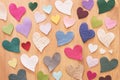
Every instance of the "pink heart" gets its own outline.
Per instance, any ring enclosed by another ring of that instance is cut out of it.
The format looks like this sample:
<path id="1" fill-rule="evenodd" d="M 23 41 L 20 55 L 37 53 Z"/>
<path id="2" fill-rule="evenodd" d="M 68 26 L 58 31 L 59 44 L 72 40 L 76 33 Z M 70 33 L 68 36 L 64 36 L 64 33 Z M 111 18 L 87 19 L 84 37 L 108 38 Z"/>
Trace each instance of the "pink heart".
<path id="1" fill-rule="evenodd" d="M 87 74 L 88 80 L 92 80 L 98 75 L 94 72 L 88 71 Z"/>
<path id="2" fill-rule="evenodd" d="M 19 7 L 18 9 L 14 3 L 11 3 L 9 6 L 9 10 L 12 16 L 18 21 L 20 21 L 20 20 L 25 13 L 26 11 L 25 7 Z"/>
<path id="3" fill-rule="evenodd" d="M 77 60 L 82 60 L 82 47 L 80 45 L 76 45 L 73 49 L 69 48 L 65 48 L 64 51 L 67 57 Z"/>

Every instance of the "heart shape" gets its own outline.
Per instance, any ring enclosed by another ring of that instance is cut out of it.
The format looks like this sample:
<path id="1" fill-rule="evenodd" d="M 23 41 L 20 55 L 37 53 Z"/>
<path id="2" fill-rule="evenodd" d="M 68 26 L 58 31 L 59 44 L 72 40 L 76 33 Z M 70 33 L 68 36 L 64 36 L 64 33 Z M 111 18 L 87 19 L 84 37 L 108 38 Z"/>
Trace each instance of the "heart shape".
<path id="1" fill-rule="evenodd" d="M 28 4 L 31 11 L 33 11 L 37 8 L 38 4 L 37 2 L 29 2 L 29 4 Z"/>
<path id="2" fill-rule="evenodd" d="M 42 52 L 45 47 L 50 43 L 50 41 L 47 37 L 43 36 L 45 37 L 39 36 L 41 35 L 37 32 L 36 31 L 33 35 L 33 42 L 37 49 L 41 52 Z"/>
<path id="3" fill-rule="evenodd" d="M 20 51 L 20 50 L 19 46 L 20 42 L 19 38 L 15 37 L 15 39 L 14 37 L 10 43 L 8 40 L 4 40 L 2 43 L 3 48 L 7 50 L 8 51 L 19 53 Z"/>
<path id="4" fill-rule="evenodd" d="M 51 17 L 51 21 L 56 24 L 58 24 L 58 23 L 60 20 L 60 15 L 54 15 Z"/>
<path id="5" fill-rule="evenodd" d="M 9 11 L 12 16 L 18 21 L 20 21 L 20 20 L 25 13 L 26 11 L 25 7 L 22 6 L 17 8 L 16 4 L 12 3 L 9 5 Z"/>
<path id="6" fill-rule="evenodd" d="M 88 47 L 90 52 L 93 53 L 98 49 L 98 45 L 94 44 L 89 44 Z"/>
<path id="7" fill-rule="evenodd" d="M 106 52 L 106 50 L 102 48 L 100 50 L 100 54 L 105 54 Z"/>
<path id="8" fill-rule="evenodd" d="M 56 9 L 62 13 L 63 13 L 67 15 L 71 15 L 71 12 L 73 4 L 72 0 L 66 0 L 63 2 L 60 0 L 56 0 L 55 3 L 55 7 L 58 8 Z"/>
<path id="9" fill-rule="evenodd" d="M 21 62 L 23 65 L 23 66 L 32 71 L 35 72 L 35 68 L 38 62 L 38 57 L 35 55 L 34 55 L 30 57 L 29 58 L 26 54 L 22 54 L 20 58 Z"/>
<path id="10" fill-rule="evenodd" d="M 52 5 L 47 5 L 49 6 L 43 6 L 43 8 L 42 8 L 45 13 L 50 14 L 52 10 Z"/>
<path id="11" fill-rule="evenodd" d="M 87 74 L 88 80 L 92 80 L 96 78 L 95 77 L 98 75 L 94 72 L 88 71 Z"/>
<path id="12" fill-rule="evenodd" d="M 94 37 L 95 37 L 95 32 L 93 30 L 89 30 L 88 28 L 88 24 L 86 23 L 82 23 L 79 29 L 79 32 L 83 42 L 85 43 L 85 42 Z"/>
<path id="13" fill-rule="evenodd" d="M 68 32 L 65 34 L 61 31 L 57 31 L 56 34 L 57 41 L 57 45 L 60 46 L 64 45 L 70 42 L 71 42 L 74 37 L 74 33 L 72 32 Z"/>
<path id="14" fill-rule="evenodd" d="M 49 80 L 49 76 L 45 74 L 41 71 L 40 70 L 37 74 L 37 80 Z"/>
<path id="15" fill-rule="evenodd" d="M 60 79 L 62 76 L 62 72 L 60 71 L 56 72 L 53 72 L 52 76 L 53 74 L 53 76 L 56 80 L 60 80 Z"/>
<path id="16" fill-rule="evenodd" d="M 6 22 L 7 18 L 7 12 L 6 8 L 4 4 L 0 2 L 0 19 L 5 20 Z"/>
<path id="17" fill-rule="evenodd" d="M 76 45 L 76 47 L 75 45 L 73 49 L 69 48 L 65 48 L 64 51 L 67 57 L 77 60 L 82 60 L 83 56 L 82 58 L 82 46 L 78 45 Z"/>
<path id="18" fill-rule="evenodd" d="M 45 65 L 47 66 L 50 72 L 54 70 L 60 62 L 61 61 L 61 57 L 60 53 L 55 53 L 52 58 L 48 56 L 45 56 L 43 60 Z"/>
<path id="19" fill-rule="evenodd" d="M 94 1 L 93 0 L 89 0 L 87 1 L 83 0 L 82 3 L 82 5 L 85 9 L 90 10 L 91 10 L 94 5 Z"/>
<path id="20" fill-rule="evenodd" d="M 17 64 L 17 59 L 15 58 L 12 59 L 8 61 L 9 66 L 12 66 L 10 67 L 15 68 Z"/>
<path id="21" fill-rule="evenodd" d="M 103 57 L 100 59 L 101 71 L 102 72 L 106 72 L 112 70 L 117 67 L 118 63 L 118 60 L 116 59 L 112 59 L 110 62 L 107 57 Z"/>
<path id="22" fill-rule="evenodd" d="M 31 44 L 28 40 L 26 43 L 21 43 L 22 48 L 26 50 L 27 52 L 30 48 Z"/>
<path id="23" fill-rule="evenodd" d="M 108 75 L 104 77 L 100 77 L 99 80 L 112 80 L 111 76 L 109 75 Z"/>

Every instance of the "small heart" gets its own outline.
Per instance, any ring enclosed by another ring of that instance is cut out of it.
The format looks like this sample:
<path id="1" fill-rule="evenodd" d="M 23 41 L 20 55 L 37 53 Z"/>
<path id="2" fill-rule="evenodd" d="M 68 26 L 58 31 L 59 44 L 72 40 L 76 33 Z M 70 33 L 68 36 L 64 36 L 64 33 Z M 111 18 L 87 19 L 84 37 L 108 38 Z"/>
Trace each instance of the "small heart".
<path id="1" fill-rule="evenodd" d="M 105 54 L 106 52 L 106 50 L 102 48 L 100 50 L 100 54 Z"/>
<path id="2" fill-rule="evenodd" d="M 60 53 L 55 53 L 52 58 L 48 56 L 45 56 L 43 60 L 45 65 L 47 66 L 50 72 L 54 70 L 57 66 L 57 64 L 58 66 L 61 60 L 61 56 Z"/>
<path id="3" fill-rule="evenodd" d="M 31 3 L 33 2 L 29 2 L 29 4 L 28 4 L 31 11 L 33 11 L 37 8 L 38 4 L 37 2 Z"/>
<path id="4" fill-rule="evenodd" d="M 108 75 L 104 77 L 100 77 L 99 80 L 112 80 L 111 76 L 109 75 Z"/>
<path id="5" fill-rule="evenodd" d="M 56 24 L 58 24 L 58 23 L 60 20 L 60 15 L 55 15 L 51 17 L 51 21 Z"/>
<path id="6" fill-rule="evenodd" d="M 22 17 L 25 13 L 26 11 L 25 7 L 22 6 L 17 8 L 16 5 L 17 4 L 11 3 L 9 6 L 9 11 L 12 16 L 18 21 L 20 21 Z"/>
<path id="7" fill-rule="evenodd" d="M 8 61 L 9 66 L 12 66 L 10 67 L 15 68 L 17 64 L 17 59 L 15 58 L 12 59 Z"/>
<path id="8" fill-rule="evenodd" d="M 30 48 L 31 44 L 28 40 L 26 43 L 23 43 L 21 44 L 22 48 L 26 50 L 27 52 Z"/>
<path id="9" fill-rule="evenodd" d="M 91 80 L 96 79 L 94 78 L 98 75 L 94 72 L 88 71 L 87 74 L 88 79 Z"/>
<path id="10" fill-rule="evenodd" d="M 93 53 L 98 49 L 98 45 L 93 44 L 89 44 L 88 47 L 90 52 Z"/>
<path id="11" fill-rule="evenodd" d="M 56 72 L 53 72 L 52 76 L 53 74 L 53 76 L 56 80 L 60 80 L 60 79 L 62 76 L 62 72 L 60 71 Z"/>
<path id="12" fill-rule="evenodd" d="M 49 76 L 45 74 L 41 71 L 40 70 L 37 74 L 37 80 L 49 80 Z"/>
<path id="13" fill-rule="evenodd" d="M 87 1 L 83 0 L 82 3 L 82 5 L 85 9 L 90 10 L 91 10 L 94 5 L 94 1 L 93 0 L 89 0 Z"/>
<path id="14" fill-rule="evenodd" d="M 23 65 L 25 67 L 30 70 L 34 72 L 35 70 L 35 68 L 38 62 L 38 57 L 35 55 L 34 55 L 30 57 L 29 58 L 26 54 L 22 54 L 20 58 L 21 62 Z"/>
<path id="15" fill-rule="evenodd" d="M 6 22 L 7 18 L 7 12 L 6 8 L 4 4 L 0 2 L 0 19 L 5 20 Z"/>
<path id="16" fill-rule="evenodd" d="M 49 6 L 43 6 L 43 8 L 42 8 L 45 13 L 50 14 L 52 11 L 52 5 L 47 5 Z"/>
<path id="17" fill-rule="evenodd" d="M 105 72 L 110 71 L 117 67 L 118 63 L 118 60 L 116 59 L 112 59 L 110 62 L 107 57 L 103 57 L 100 59 L 101 71 L 101 72 Z"/>
<path id="18" fill-rule="evenodd" d="M 61 31 L 57 31 L 56 34 L 57 41 L 57 45 L 60 46 L 67 44 L 72 41 L 72 40 L 74 37 L 74 33 L 72 32 L 68 32 L 65 34 Z"/>
<path id="19" fill-rule="evenodd" d="M 111 55 L 113 52 L 112 48 L 111 50 L 108 51 Z"/>
<path id="20" fill-rule="evenodd" d="M 19 53 L 20 51 L 20 50 L 19 46 L 20 42 L 19 38 L 15 37 L 15 39 L 14 37 L 10 43 L 8 40 L 4 40 L 2 43 L 3 48 L 7 50 L 8 51 Z"/>
<path id="21" fill-rule="evenodd" d="M 77 60 L 82 60 L 83 56 L 82 58 L 82 46 L 78 45 L 76 45 L 76 47 L 75 45 L 73 49 L 69 48 L 65 48 L 64 51 L 67 57 Z"/>

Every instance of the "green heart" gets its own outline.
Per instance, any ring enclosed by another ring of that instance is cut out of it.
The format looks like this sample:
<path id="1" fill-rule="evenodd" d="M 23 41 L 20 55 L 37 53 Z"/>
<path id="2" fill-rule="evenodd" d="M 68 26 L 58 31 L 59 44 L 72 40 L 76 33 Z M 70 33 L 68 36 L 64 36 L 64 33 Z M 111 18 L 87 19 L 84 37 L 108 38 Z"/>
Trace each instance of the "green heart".
<path id="1" fill-rule="evenodd" d="M 14 27 L 12 23 L 8 25 L 3 27 L 2 30 L 3 32 L 9 35 L 11 35 L 13 31 Z"/>
<path id="2" fill-rule="evenodd" d="M 9 51 L 14 52 L 18 52 L 16 53 L 20 52 L 19 47 L 20 42 L 19 38 L 15 37 L 16 38 L 13 38 L 11 42 L 10 42 L 6 40 L 5 39 L 2 43 L 3 48 Z"/>
<path id="3" fill-rule="evenodd" d="M 102 57 L 100 60 L 101 68 L 101 72 L 106 72 L 112 70 L 117 67 L 118 63 L 118 60 L 117 59 L 113 59 L 110 61 L 106 58 L 108 57 Z"/>
<path id="4" fill-rule="evenodd" d="M 103 24 L 102 20 L 98 20 L 97 17 L 93 16 L 91 20 L 92 27 L 95 28 L 102 26 Z"/>
<path id="5" fill-rule="evenodd" d="M 42 70 L 41 72 L 40 70 L 37 74 L 37 80 L 48 80 L 48 75 L 43 74 Z"/>
<path id="6" fill-rule="evenodd" d="M 32 3 L 31 1 L 29 4 L 29 7 L 32 11 L 37 8 L 38 4 L 37 2 Z"/>
<path id="7" fill-rule="evenodd" d="M 115 5 L 115 0 L 110 0 L 107 2 L 104 0 L 98 0 L 97 2 L 99 10 L 99 14 L 104 13 L 111 10 Z"/>

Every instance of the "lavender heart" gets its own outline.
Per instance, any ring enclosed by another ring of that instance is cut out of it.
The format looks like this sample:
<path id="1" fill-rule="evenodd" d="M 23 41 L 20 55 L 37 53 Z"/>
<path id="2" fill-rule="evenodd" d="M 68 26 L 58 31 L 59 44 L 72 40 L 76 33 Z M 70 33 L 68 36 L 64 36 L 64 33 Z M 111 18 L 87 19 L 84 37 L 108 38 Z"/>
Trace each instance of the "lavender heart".
<path id="1" fill-rule="evenodd" d="M 81 19 L 87 17 L 89 13 L 87 12 L 89 11 L 84 11 L 80 6 L 77 10 L 77 14 L 79 19 Z"/>
<path id="2" fill-rule="evenodd" d="M 87 1 L 83 0 L 82 3 L 82 5 L 85 9 L 90 10 L 91 10 L 94 4 L 94 1 L 93 0 L 89 0 Z"/>

